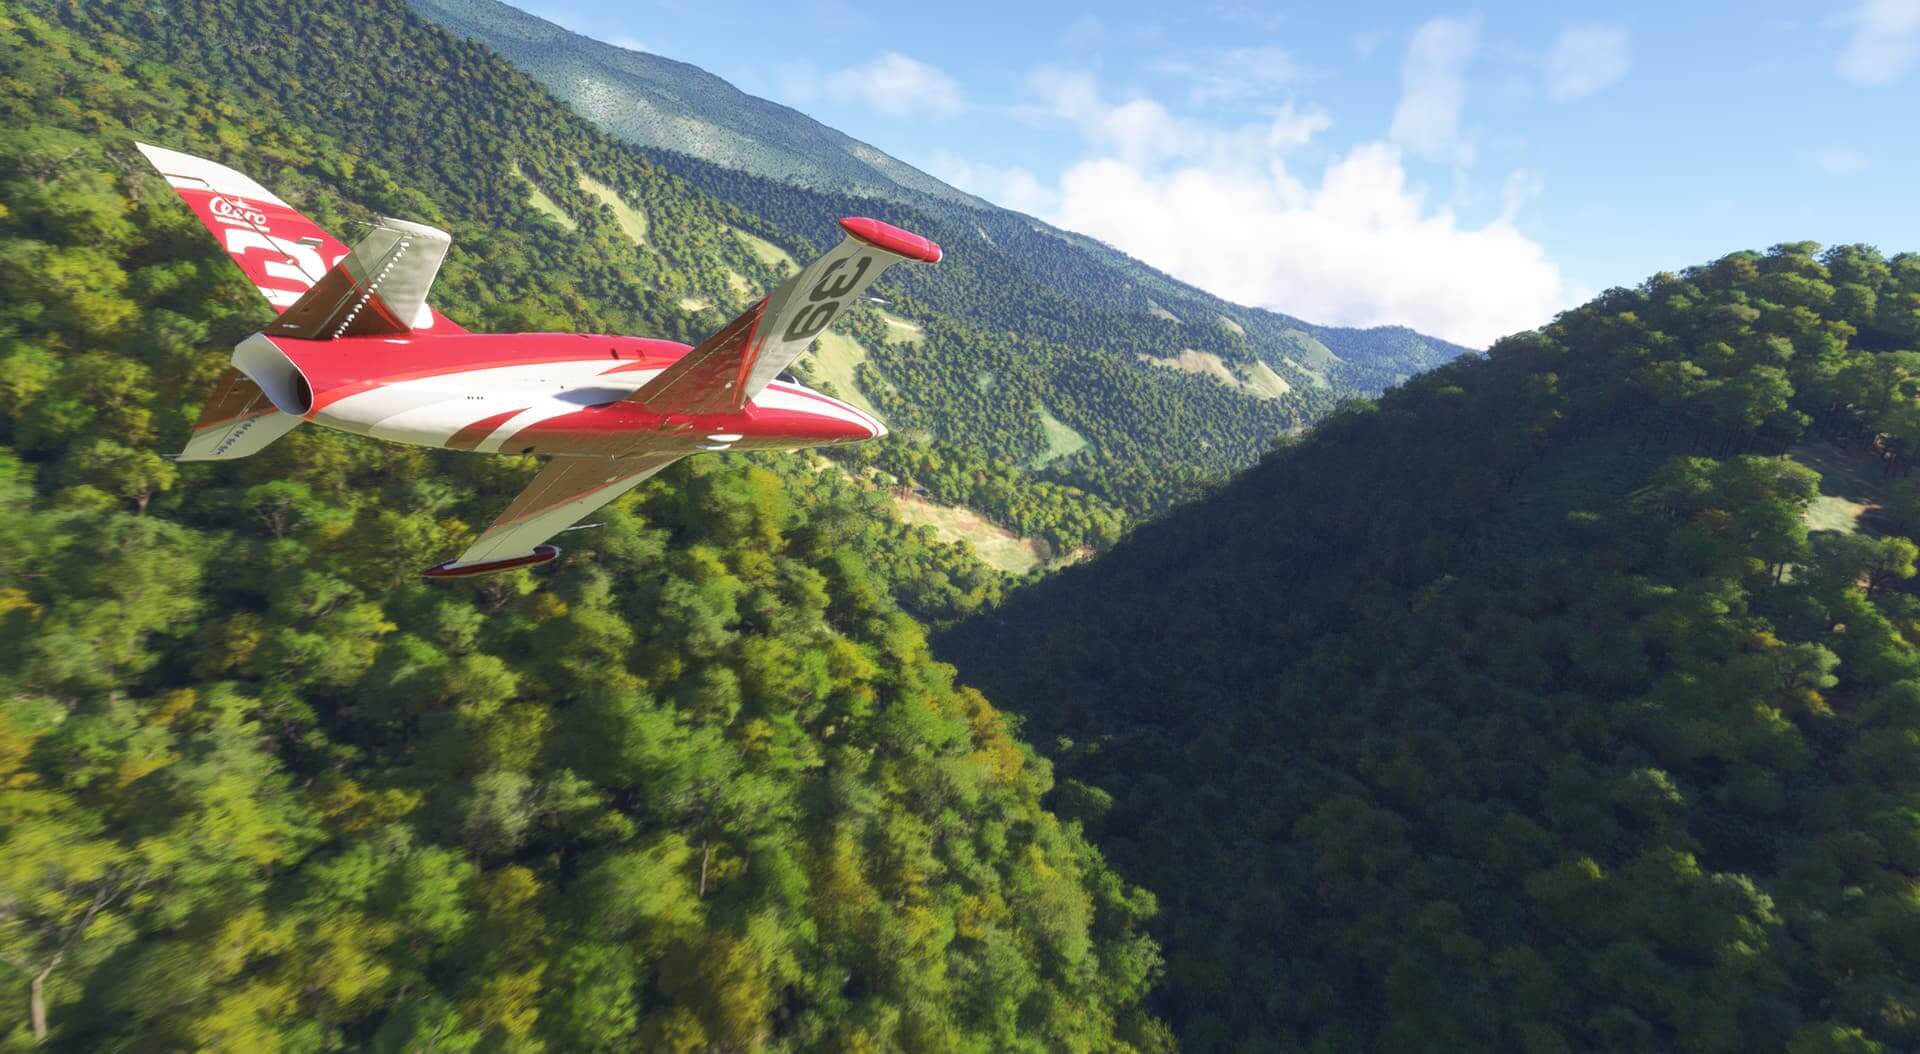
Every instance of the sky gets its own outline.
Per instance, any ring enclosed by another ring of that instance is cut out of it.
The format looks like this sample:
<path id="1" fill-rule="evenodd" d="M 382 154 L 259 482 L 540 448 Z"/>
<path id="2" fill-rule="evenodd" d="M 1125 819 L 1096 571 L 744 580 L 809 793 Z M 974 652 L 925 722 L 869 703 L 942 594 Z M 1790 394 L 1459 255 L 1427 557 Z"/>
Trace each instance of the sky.
<path id="1" fill-rule="evenodd" d="M 1104 241 L 1223 298 L 1334 325 L 1400 324 L 1472 346 L 1540 324 L 1598 292 L 1737 251 L 1802 240 L 1920 251 L 1920 0 L 1844 0 L 1835 4 L 1682 2 L 1545 5 L 1504 0 L 1468 6 L 1240 2 L 875 4 L 790 0 L 771 21 L 763 4 L 726 0 L 525 0 L 524 9 L 605 41 L 693 63 L 751 93 L 788 105 L 977 195 Z"/>

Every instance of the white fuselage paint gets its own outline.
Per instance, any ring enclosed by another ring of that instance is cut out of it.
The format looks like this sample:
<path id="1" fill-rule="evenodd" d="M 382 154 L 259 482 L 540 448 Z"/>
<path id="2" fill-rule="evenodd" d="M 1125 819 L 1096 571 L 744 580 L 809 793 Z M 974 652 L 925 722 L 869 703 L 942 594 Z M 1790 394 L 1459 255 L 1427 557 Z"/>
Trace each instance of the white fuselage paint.
<path id="1" fill-rule="evenodd" d="M 623 400 L 663 371 L 642 369 L 608 374 L 606 360 L 591 359 L 505 366 L 391 382 L 330 402 L 312 417 L 316 423 L 373 438 L 428 447 L 444 447 L 453 435 L 480 420 L 517 408 L 520 412 L 500 423 L 473 450 L 497 454 L 508 439 L 531 426 L 599 404 Z M 775 381 L 750 401 L 753 407 L 807 414 L 868 428 L 876 437 L 887 433 L 879 420 L 852 406 L 799 385 Z M 817 445 L 818 440 L 795 438 L 791 444 L 765 441 L 772 437 L 754 435 L 749 445 L 762 448 L 800 448 Z M 743 438 L 737 435 L 717 435 L 713 438 L 733 444 Z"/>

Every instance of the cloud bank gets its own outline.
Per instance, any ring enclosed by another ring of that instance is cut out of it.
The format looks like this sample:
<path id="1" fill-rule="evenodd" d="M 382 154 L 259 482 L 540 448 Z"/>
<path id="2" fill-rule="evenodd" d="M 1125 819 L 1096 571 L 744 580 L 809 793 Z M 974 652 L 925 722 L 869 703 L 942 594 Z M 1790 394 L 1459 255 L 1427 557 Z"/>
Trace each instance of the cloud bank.
<path id="1" fill-rule="evenodd" d="M 975 165 L 943 153 L 927 165 L 935 174 L 964 189 L 1098 239 L 1218 296 L 1332 325 L 1404 325 L 1470 346 L 1484 346 L 1500 336 L 1547 323 L 1571 299 L 1558 267 L 1517 225 L 1517 215 L 1543 190 L 1538 174 L 1517 170 L 1505 178 L 1499 216 L 1471 223 L 1446 205 L 1434 205 L 1407 172 L 1407 155 L 1425 151 L 1459 162 L 1465 68 L 1475 49 L 1476 24 L 1470 19 L 1435 19 L 1414 35 L 1404 67 L 1403 95 L 1387 137 L 1359 143 L 1335 155 L 1315 177 L 1300 173 L 1293 156 L 1333 124 L 1325 110 L 1287 102 L 1262 121 L 1229 128 L 1183 118 L 1152 97 L 1109 100 L 1089 74 L 1051 69 L 1035 73 L 1021 115 L 1033 124 L 1075 132 L 1087 154 L 1050 182 L 1022 168 Z"/>
<path id="2" fill-rule="evenodd" d="M 1837 68 L 1841 76 L 1856 83 L 1874 85 L 1891 83 L 1905 76 L 1920 58 L 1920 0 L 1866 0 L 1847 18 L 1853 27 L 1852 37 L 1838 59 Z"/>

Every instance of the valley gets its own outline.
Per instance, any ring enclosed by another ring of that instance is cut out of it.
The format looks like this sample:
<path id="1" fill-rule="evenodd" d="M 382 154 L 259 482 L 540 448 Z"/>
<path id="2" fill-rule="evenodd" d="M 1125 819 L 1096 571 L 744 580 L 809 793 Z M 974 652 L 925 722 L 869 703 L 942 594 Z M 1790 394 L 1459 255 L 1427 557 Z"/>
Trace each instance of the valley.
<path id="1" fill-rule="evenodd" d="M 1175 897 L 1152 925 L 1169 957 L 1162 1004 L 1184 1049 L 1900 1050 L 1914 1045 L 1912 960 L 1886 923 L 1912 896 L 1913 700 L 1920 687 L 1914 451 L 1912 375 L 1920 336 L 1920 256 L 1792 242 L 1651 278 L 1338 413 L 1222 490 L 1138 530 L 1109 554 L 1056 573 L 946 632 L 936 650 L 1058 748 L 1057 809 L 1081 822 L 1128 879 Z"/>
<path id="2" fill-rule="evenodd" d="M 0 1050 L 881 1052 L 1580 1051 L 1878 1054 L 1920 1049 L 1920 264 L 1920 254 L 1792 240 L 1648 276 L 1474 352 L 1401 327 L 1339 328 L 1225 302 L 1089 239 L 967 195 L 877 149 L 680 62 L 599 43 L 492 0 L 18 0 L 0 16 L 0 754 Z M 432 302 L 473 331 L 646 334 L 697 343 L 838 237 L 838 217 L 870 213 L 943 242 L 942 264 L 890 276 L 794 364 L 802 379 L 885 419 L 890 435 L 821 455 L 708 453 L 671 465 L 560 538 L 564 560 L 457 583 L 424 581 L 419 568 L 468 544 L 542 468 L 542 460 L 403 446 L 308 426 L 241 461 L 172 461 L 235 346 L 276 316 L 131 145 L 139 140 L 230 162 L 348 241 L 383 214 L 435 224 L 454 238 Z"/>

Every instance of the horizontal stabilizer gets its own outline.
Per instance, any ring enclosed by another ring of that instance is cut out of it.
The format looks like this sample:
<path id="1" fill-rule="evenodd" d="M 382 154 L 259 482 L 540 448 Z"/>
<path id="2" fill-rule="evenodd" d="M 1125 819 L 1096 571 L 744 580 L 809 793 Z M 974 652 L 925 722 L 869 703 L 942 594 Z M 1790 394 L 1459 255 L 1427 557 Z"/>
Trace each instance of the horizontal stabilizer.
<path id="1" fill-rule="evenodd" d="M 230 367 L 217 383 L 185 448 L 175 459 L 181 461 L 226 460 L 248 456 L 258 452 L 299 425 L 303 418 L 278 410 L 256 383 L 238 370 Z"/>

